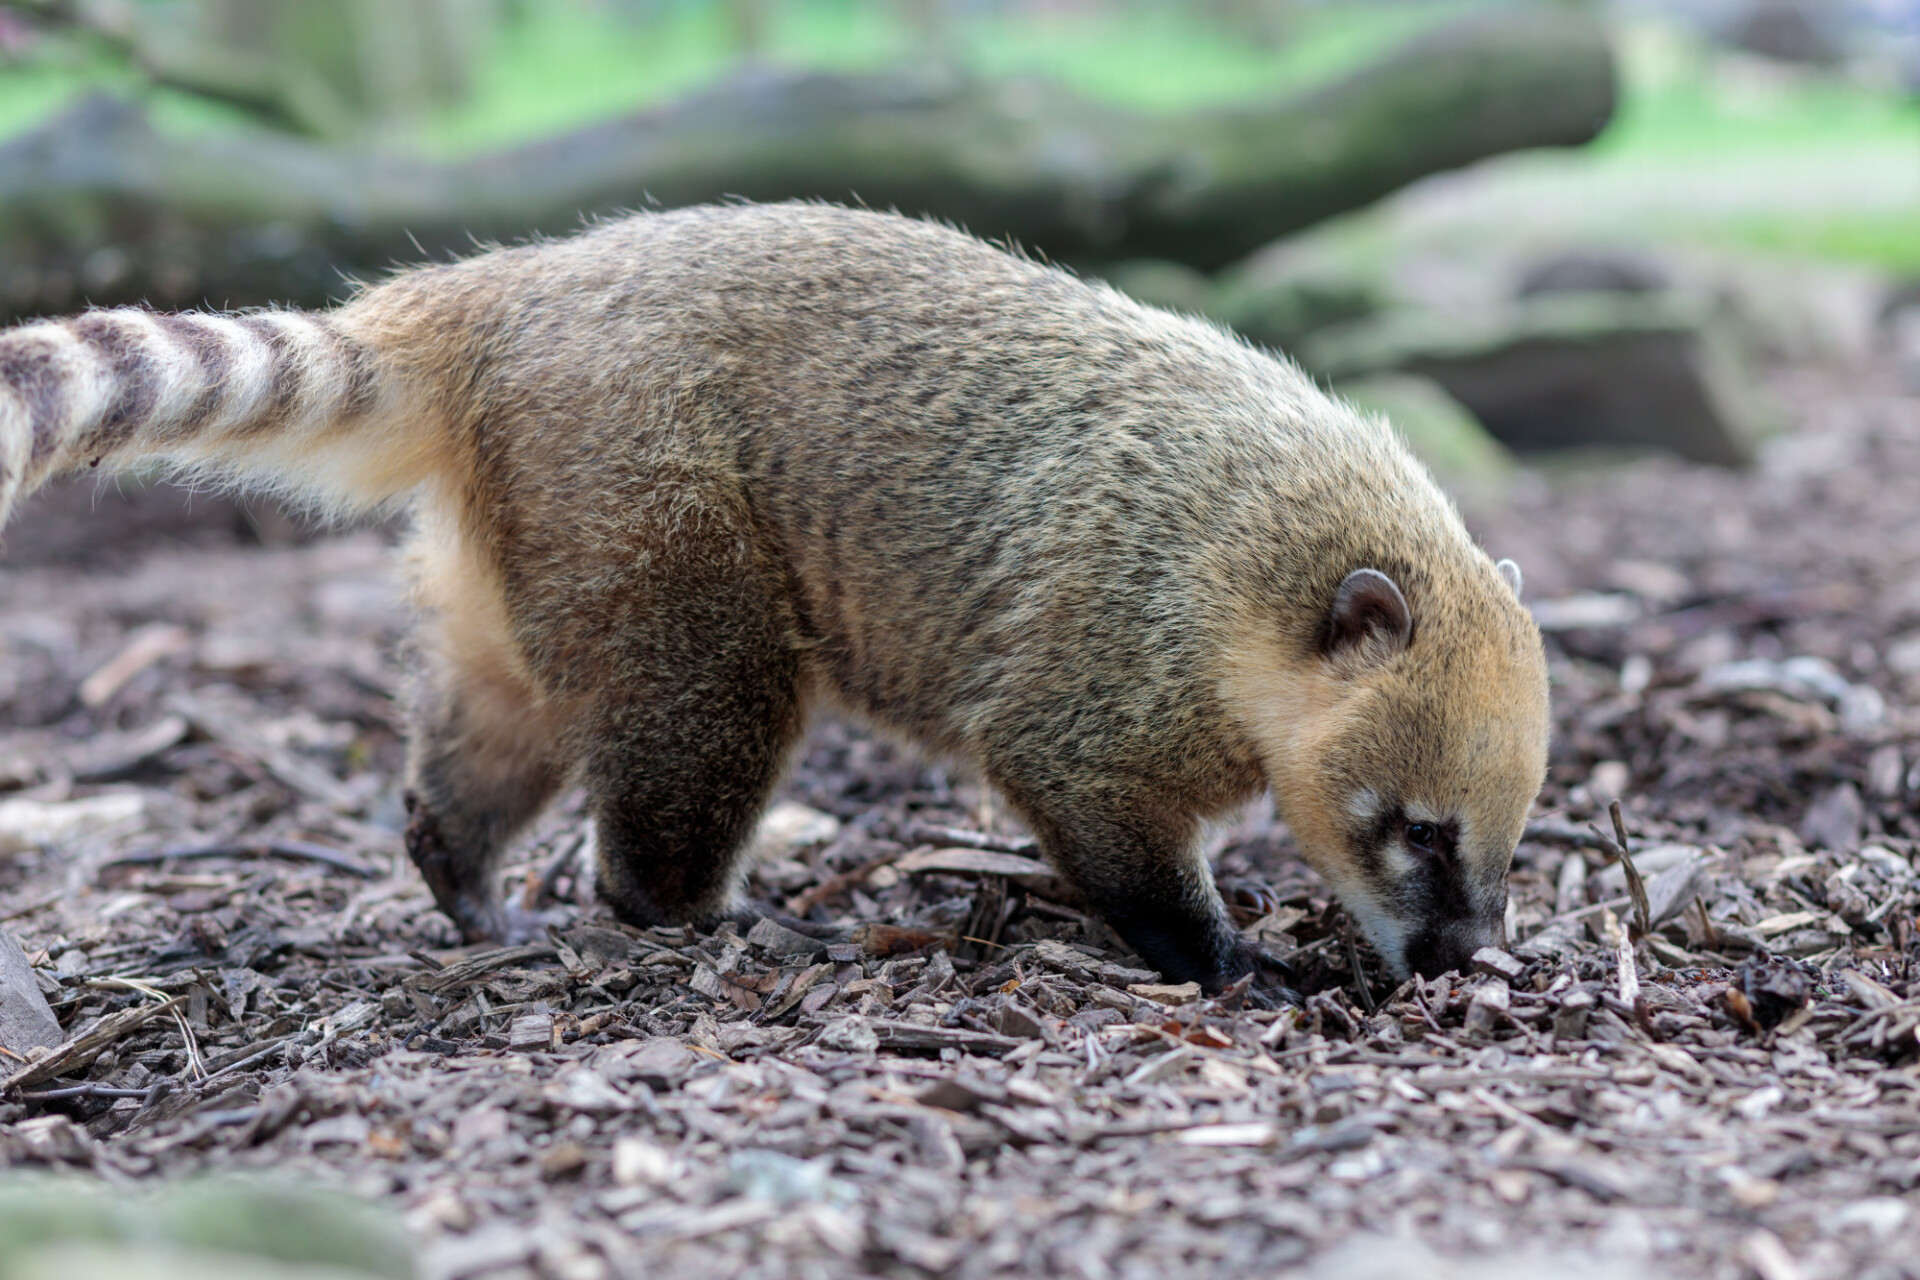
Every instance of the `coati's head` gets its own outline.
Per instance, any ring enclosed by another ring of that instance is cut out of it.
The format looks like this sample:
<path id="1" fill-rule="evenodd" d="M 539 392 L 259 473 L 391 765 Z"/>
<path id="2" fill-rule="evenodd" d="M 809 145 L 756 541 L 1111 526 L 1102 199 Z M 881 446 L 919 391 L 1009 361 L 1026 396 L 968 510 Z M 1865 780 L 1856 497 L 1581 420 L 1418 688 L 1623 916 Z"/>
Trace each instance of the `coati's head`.
<path id="1" fill-rule="evenodd" d="M 1395 580 L 1375 568 L 1355 567 L 1324 602 L 1319 626 L 1306 645 L 1241 643 L 1225 686 L 1260 755 L 1277 804 L 1308 861 L 1326 878 L 1396 976 L 1463 968 L 1476 949 L 1503 943 L 1508 865 L 1545 772 L 1548 730 L 1547 675 L 1538 630 L 1518 601 L 1518 570 L 1476 554 L 1470 570 L 1422 582 L 1412 605 Z"/>

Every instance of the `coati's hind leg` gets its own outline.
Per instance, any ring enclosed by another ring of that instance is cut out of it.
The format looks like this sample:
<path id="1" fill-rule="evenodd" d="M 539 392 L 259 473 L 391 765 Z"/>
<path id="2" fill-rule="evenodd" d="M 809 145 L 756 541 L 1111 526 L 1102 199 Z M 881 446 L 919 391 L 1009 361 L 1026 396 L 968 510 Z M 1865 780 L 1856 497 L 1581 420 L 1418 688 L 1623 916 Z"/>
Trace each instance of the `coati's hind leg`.
<path id="1" fill-rule="evenodd" d="M 587 716 L 580 727 L 582 777 L 596 823 L 599 891 L 621 920 L 639 926 L 713 923 L 734 909 L 744 850 L 803 730 L 799 664 L 780 606 L 729 530 L 706 530 L 690 519 L 675 529 L 673 555 L 647 556 L 599 600 L 620 604 L 573 629 L 579 656 L 569 665 L 571 681 L 590 675 L 595 684 L 569 691 Z"/>
<path id="2" fill-rule="evenodd" d="M 458 545 L 444 544 L 417 549 L 417 558 L 429 561 L 417 587 L 428 610 L 419 639 L 425 670 L 410 695 L 406 847 L 442 911 L 452 918 L 467 941 L 516 941 L 535 924 L 502 904 L 495 880 L 501 854 L 514 835 L 544 807 L 567 777 L 556 712 L 540 696 L 513 642 L 504 609 L 489 577 L 465 559 Z"/>

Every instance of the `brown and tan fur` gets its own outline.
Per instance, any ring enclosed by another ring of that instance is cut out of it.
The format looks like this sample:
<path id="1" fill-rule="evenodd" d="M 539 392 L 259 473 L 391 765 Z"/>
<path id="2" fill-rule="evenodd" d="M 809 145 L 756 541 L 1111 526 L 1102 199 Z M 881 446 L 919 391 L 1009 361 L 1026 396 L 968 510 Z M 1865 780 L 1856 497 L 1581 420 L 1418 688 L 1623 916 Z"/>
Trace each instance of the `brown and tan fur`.
<path id="1" fill-rule="evenodd" d="M 1438 972 L 1500 936 L 1507 864 L 1545 765 L 1546 679 L 1538 634 L 1513 591 L 1389 428 L 1325 397 L 1294 368 L 1204 323 L 1168 314 L 927 222 L 816 205 L 708 207 L 637 216 L 574 237 L 406 272 L 326 314 L 179 315 L 107 310 L 0 334 L 0 510 L 56 473 L 154 458 L 303 496 L 340 513 L 408 502 L 425 668 L 414 700 L 409 847 L 441 905 L 471 937 L 508 931 L 491 878 L 501 847 L 569 779 L 585 782 L 598 828 L 603 895 L 633 923 L 709 921 L 736 908 L 741 850 L 815 708 L 845 709 L 977 769 L 1026 820 L 1049 857 L 1141 954 L 1170 977 L 1220 984 L 1251 968 L 1200 854 L 1200 827 L 1270 787 L 1306 854 L 1354 909 L 1392 968 Z M 1445 835 L 1444 848 L 1408 851 L 1411 822 Z"/>

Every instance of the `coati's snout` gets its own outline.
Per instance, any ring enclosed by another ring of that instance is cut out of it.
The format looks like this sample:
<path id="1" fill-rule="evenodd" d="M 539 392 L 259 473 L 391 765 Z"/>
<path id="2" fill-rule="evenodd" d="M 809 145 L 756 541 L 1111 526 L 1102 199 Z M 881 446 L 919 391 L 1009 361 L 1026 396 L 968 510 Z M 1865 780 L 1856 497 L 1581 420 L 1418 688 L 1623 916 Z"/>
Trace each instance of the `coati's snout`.
<path id="1" fill-rule="evenodd" d="M 1307 860 L 1326 878 L 1388 967 L 1399 977 L 1464 968 L 1477 948 L 1503 945 L 1508 868 L 1545 770 L 1548 721 L 1546 673 L 1538 633 L 1509 584 L 1489 561 L 1478 581 L 1419 584 L 1412 603 L 1392 577 L 1372 568 L 1353 570 L 1338 586 L 1310 656 L 1289 665 L 1281 649 L 1245 650 L 1226 686 L 1260 750 L 1275 800 Z"/>

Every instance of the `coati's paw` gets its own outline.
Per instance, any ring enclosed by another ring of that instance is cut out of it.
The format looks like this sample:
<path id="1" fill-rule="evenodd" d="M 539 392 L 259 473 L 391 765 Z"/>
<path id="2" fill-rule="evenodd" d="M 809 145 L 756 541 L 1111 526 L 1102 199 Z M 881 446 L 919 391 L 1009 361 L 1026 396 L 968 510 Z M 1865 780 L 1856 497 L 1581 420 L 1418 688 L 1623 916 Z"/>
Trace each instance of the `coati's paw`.
<path id="1" fill-rule="evenodd" d="M 1261 944 L 1246 942 L 1240 953 L 1242 961 L 1250 966 L 1240 981 L 1245 983 L 1245 1001 L 1250 1007 L 1265 1009 L 1304 1006 L 1304 999 L 1291 984 L 1295 976 L 1291 966 L 1282 958 Z"/>
<path id="2" fill-rule="evenodd" d="M 436 906 L 453 921 L 467 944 L 490 942 L 514 946 L 543 937 L 548 926 L 571 918 L 563 910 L 535 911 L 504 903 L 484 876 L 476 880 L 474 864 L 446 842 L 433 813 L 410 791 L 405 798 L 410 818 L 404 835 L 407 851 L 432 893 Z"/>

